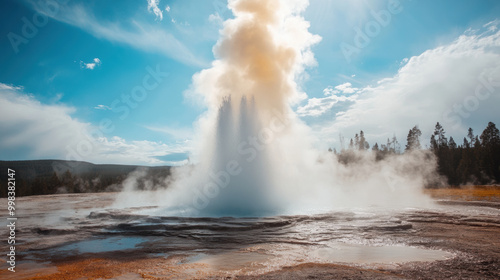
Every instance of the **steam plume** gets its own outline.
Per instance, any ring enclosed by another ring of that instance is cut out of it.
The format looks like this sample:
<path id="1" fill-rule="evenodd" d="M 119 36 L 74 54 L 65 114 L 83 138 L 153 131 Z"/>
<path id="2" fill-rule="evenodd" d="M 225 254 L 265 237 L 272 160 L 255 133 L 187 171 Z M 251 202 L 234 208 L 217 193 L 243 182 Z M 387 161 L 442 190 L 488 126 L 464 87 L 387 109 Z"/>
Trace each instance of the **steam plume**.
<path id="1" fill-rule="evenodd" d="M 357 154 L 358 160 L 349 165 L 339 164 L 333 154 L 314 150 L 310 129 L 299 120 L 290 108 L 291 104 L 300 100 L 303 95 L 296 81 L 301 79 L 305 68 L 316 63 L 310 47 L 322 39 L 308 32 L 309 24 L 299 14 L 308 6 L 308 1 L 262 0 L 230 0 L 228 5 L 235 17 L 224 22 L 221 37 L 214 48 L 216 59 L 209 68 L 193 76 L 194 94 L 202 99 L 208 108 L 207 112 L 198 122 L 198 148 L 195 152 L 195 165 L 177 169 L 167 192 L 159 196 L 163 198 L 162 204 L 175 213 L 181 212 L 190 215 L 248 215 L 252 216 L 325 211 L 341 207 L 361 207 L 370 205 L 407 207 L 421 205 L 428 200 L 419 192 L 426 179 L 435 177 L 435 158 L 423 152 L 417 152 L 397 157 L 389 157 L 377 163 L 374 155 L 367 152 Z"/>

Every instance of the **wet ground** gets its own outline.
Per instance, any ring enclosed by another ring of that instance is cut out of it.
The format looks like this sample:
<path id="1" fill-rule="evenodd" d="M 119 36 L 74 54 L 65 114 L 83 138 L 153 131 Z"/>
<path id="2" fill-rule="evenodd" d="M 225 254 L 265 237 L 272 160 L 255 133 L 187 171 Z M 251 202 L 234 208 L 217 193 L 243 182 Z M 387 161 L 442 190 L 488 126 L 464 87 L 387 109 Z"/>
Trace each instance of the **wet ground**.
<path id="1" fill-rule="evenodd" d="M 257 218 L 196 218 L 159 216 L 156 208 L 108 209 L 116 195 L 112 193 L 96 194 L 71 194 L 25 197 L 17 199 L 16 256 L 16 273 L 8 271 L 5 256 L 2 262 L 0 279 L 302 279 L 306 278 L 327 279 L 500 279 L 500 202 L 484 202 L 440 201 L 435 208 L 421 209 L 385 210 L 376 208 L 340 210 L 320 215 L 303 215 Z M 7 237 L 8 233 L 3 224 L 0 235 Z"/>

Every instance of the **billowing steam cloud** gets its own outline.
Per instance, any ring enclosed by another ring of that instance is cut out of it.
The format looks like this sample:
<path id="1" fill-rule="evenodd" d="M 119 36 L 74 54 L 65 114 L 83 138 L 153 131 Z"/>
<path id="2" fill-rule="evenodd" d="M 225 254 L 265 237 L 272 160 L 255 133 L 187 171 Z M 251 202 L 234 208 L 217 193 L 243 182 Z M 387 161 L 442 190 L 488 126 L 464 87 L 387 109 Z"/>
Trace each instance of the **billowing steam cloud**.
<path id="1" fill-rule="evenodd" d="M 235 17 L 226 21 L 214 51 L 217 58 L 210 69 L 203 70 L 193 77 L 194 92 L 206 102 L 209 111 L 199 121 L 199 144 L 194 165 L 176 169 L 166 191 L 147 198 L 151 204 L 162 204 L 167 214 L 178 215 L 182 214 L 208 216 L 237 215 L 250 215 L 254 216 L 325 211 L 341 207 L 360 207 L 369 205 L 390 206 L 419 206 L 428 201 L 419 191 L 427 179 L 434 177 L 435 162 L 433 157 L 423 152 L 417 152 L 376 162 L 374 155 L 368 152 L 353 153 L 354 160 L 348 165 L 339 164 L 333 154 L 314 150 L 310 129 L 299 120 L 289 107 L 303 96 L 295 82 L 301 78 L 305 68 L 316 63 L 310 47 L 322 38 L 308 32 L 309 24 L 299 14 L 309 5 L 307 0 L 229 0 L 229 6 Z M 123 194 L 117 201 L 129 201 Z M 135 194 L 135 201 L 141 201 L 140 196 Z"/>
<path id="2" fill-rule="evenodd" d="M 227 20 L 221 33 L 221 37 L 214 49 L 217 60 L 213 62 L 213 67 L 203 71 L 194 77 L 195 88 L 207 101 L 209 108 L 218 108 L 225 97 L 231 96 L 233 101 L 237 101 L 244 97 L 248 99 L 254 98 L 258 109 L 263 110 L 275 109 L 281 112 L 288 110 L 287 104 L 291 101 L 298 100 L 299 96 L 295 80 L 302 72 L 304 67 L 315 63 L 310 46 L 320 41 L 321 37 L 308 33 L 309 23 L 298 15 L 307 5 L 307 1 L 273 1 L 268 0 L 240 1 L 229 1 L 229 6 L 235 15 L 234 19 Z"/>

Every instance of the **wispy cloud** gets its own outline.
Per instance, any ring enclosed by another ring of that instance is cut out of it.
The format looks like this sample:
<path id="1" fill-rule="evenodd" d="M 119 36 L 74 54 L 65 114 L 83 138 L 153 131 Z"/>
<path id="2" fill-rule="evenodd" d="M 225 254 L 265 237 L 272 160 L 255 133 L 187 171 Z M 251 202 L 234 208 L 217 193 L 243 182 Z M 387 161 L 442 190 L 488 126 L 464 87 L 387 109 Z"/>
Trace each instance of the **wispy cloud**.
<path id="1" fill-rule="evenodd" d="M 18 86 L 10 85 L 2 83 L 0 83 L 0 91 L 2 90 L 13 91 L 18 90 L 22 90 L 23 88 Z"/>
<path id="2" fill-rule="evenodd" d="M 409 60 L 408 58 L 403 58 L 401 62 L 400 61 L 400 66 L 401 66 L 407 63 Z"/>
<path id="3" fill-rule="evenodd" d="M 111 107 L 110 107 L 106 105 L 100 105 L 102 104 L 95 106 L 94 109 L 103 110 L 111 110 Z"/>
<path id="4" fill-rule="evenodd" d="M 192 139 L 193 135 L 193 133 L 192 129 L 188 128 L 183 128 L 171 126 L 163 126 L 159 127 L 151 126 L 145 126 L 145 128 L 149 129 L 149 130 L 162 133 L 177 140 L 181 140 Z"/>
<path id="5" fill-rule="evenodd" d="M 208 65 L 208 62 L 196 56 L 181 42 L 171 34 L 160 28 L 146 23 L 130 20 L 132 26 L 125 26 L 120 22 L 111 22 L 103 20 L 97 18 L 83 6 L 78 4 L 60 6 L 60 12 L 55 14 L 46 11 L 38 5 L 34 4 L 36 11 L 46 15 L 56 20 L 79 28 L 89 33 L 98 38 L 103 38 L 110 41 L 122 43 L 137 49 L 152 52 L 159 53 L 188 65 L 203 67 Z"/>
<path id="6" fill-rule="evenodd" d="M 95 58 L 91 61 L 93 62 L 86 63 L 82 61 L 80 61 L 81 67 L 87 69 L 93 70 L 96 67 L 101 65 L 101 60 L 99 58 Z"/>
<path id="7" fill-rule="evenodd" d="M 487 28 L 487 30 L 491 32 L 496 32 L 494 31 L 498 30 L 498 25 L 500 25 L 500 21 L 499 19 L 495 19 L 495 20 L 489 22 L 482 26 L 485 28 Z"/>
<path id="8" fill-rule="evenodd" d="M 64 94 L 62 93 L 58 93 L 54 95 L 50 100 L 52 103 L 56 103 L 60 101 L 63 98 Z"/>
<path id="9" fill-rule="evenodd" d="M 23 92 L 21 87 L 12 86 L 0 83 L 0 132 L 0 154 L 6 159 L 49 158 L 90 161 L 96 163 L 144 164 L 148 165 L 175 164 L 161 160 L 171 154 L 188 153 L 189 150 L 185 142 L 176 142 L 172 144 L 143 140 L 139 141 L 128 141 L 117 136 L 105 134 L 92 124 L 81 121 L 71 116 L 76 112 L 75 108 L 60 104 L 50 105 L 41 103 L 34 97 Z M 15 150 L 15 154 L 10 153 Z"/>
<path id="10" fill-rule="evenodd" d="M 350 75 L 346 75 L 341 74 L 337 75 L 339 78 L 345 81 L 348 81 L 353 82 L 357 84 L 360 84 L 361 82 L 355 78 L 357 76 L 354 74 Z"/>
<path id="11" fill-rule="evenodd" d="M 160 21 L 163 20 L 163 12 L 159 9 L 158 4 L 159 6 L 159 0 L 147 0 L 148 4 L 148 11 L 152 12 L 156 15 L 156 19 L 160 18 L 159 19 Z"/>

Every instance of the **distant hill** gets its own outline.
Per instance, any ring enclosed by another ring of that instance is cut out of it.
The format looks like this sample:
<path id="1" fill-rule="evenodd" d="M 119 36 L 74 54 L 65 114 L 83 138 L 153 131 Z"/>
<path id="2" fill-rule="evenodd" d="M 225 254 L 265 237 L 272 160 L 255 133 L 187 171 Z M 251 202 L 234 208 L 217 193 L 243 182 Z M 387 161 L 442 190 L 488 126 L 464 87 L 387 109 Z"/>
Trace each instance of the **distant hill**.
<path id="1" fill-rule="evenodd" d="M 122 190 L 122 183 L 131 172 L 138 170 L 142 171 L 138 184 L 139 189 L 165 187 L 164 181 L 170 174 L 171 166 L 150 167 L 131 165 L 97 164 L 80 161 L 48 160 L 30 160 L 28 161 L 0 161 L 0 197 L 6 197 L 7 193 L 7 168 L 15 170 L 16 186 L 16 196 L 51 194 L 69 192 L 69 193 L 88 192 L 117 191 Z"/>

